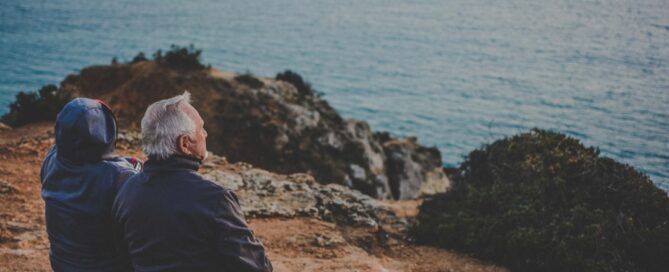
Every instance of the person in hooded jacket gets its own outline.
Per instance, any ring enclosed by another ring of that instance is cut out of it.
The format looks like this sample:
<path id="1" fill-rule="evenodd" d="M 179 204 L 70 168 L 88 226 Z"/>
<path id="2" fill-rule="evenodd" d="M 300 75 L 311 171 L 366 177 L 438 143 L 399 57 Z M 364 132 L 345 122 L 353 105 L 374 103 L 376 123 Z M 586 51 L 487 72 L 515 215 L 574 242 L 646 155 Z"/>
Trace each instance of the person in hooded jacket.
<path id="1" fill-rule="evenodd" d="M 110 108 L 99 100 L 76 98 L 64 106 L 57 116 L 55 127 L 55 144 L 48 152 L 42 166 L 41 174 L 42 188 L 41 195 L 45 203 L 45 213 L 48 237 L 50 244 L 50 262 L 54 271 L 131 271 L 127 254 L 113 232 L 111 210 L 112 203 L 121 184 L 142 166 L 137 160 L 111 156 L 115 148 L 117 132 L 115 119 Z"/>

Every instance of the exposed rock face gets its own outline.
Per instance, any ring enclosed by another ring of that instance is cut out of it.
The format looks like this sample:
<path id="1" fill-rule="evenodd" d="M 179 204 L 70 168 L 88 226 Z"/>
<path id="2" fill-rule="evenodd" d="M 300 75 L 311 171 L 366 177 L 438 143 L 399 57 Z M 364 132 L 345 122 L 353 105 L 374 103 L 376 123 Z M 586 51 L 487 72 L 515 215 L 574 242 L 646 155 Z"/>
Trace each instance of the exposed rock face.
<path id="1" fill-rule="evenodd" d="M 440 167 L 441 163 L 440 152 L 435 148 L 426 148 L 417 144 L 417 139 L 413 137 L 401 139 L 394 139 L 383 133 L 378 133 L 376 138 L 382 142 L 383 148 L 386 155 L 386 172 L 389 177 L 389 182 L 394 199 L 410 199 L 414 198 L 421 193 L 427 193 L 444 192 L 450 183 Z"/>
<path id="2" fill-rule="evenodd" d="M 304 174 L 295 174 L 288 176 L 278 176 L 264 170 L 250 167 L 239 172 L 232 172 L 220 170 L 212 170 L 205 174 L 207 178 L 226 188 L 232 189 L 238 194 L 245 214 L 252 217 L 283 217 L 310 216 L 351 226 L 370 226 L 374 227 L 379 225 L 377 213 L 387 212 L 372 198 L 359 192 L 340 185 L 334 184 L 323 185 L 316 183 L 312 176 Z"/>
<path id="3" fill-rule="evenodd" d="M 282 217 L 286 218 L 303 216 L 308 217 L 314 217 L 348 226 L 375 227 L 382 225 L 392 225 L 400 229 L 407 227 L 407 222 L 399 218 L 380 201 L 351 188 L 337 184 L 318 184 L 313 176 L 303 173 L 297 173 L 289 175 L 276 174 L 262 169 L 256 168 L 252 165 L 244 162 L 231 163 L 225 158 L 211 153 L 200 169 L 200 174 L 217 184 L 233 191 L 238 195 L 243 212 L 247 216 L 259 218 L 272 217 Z M 117 148 L 124 150 L 139 150 L 141 146 L 141 138 L 139 132 L 122 130 L 117 137 Z"/>
<path id="4" fill-rule="evenodd" d="M 194 71 L 175 71 L 152 61 L 143 61 L 138 63 L 106 66 L 96 66 L 83 69 L 79 75 L 68 76 L 61 84 L 62 90 L 75 95 L 98 98 L 108 102 L 114 110 L 121 126 L 137 128 L 146 107 L 154 101 L 179 94 L 186 90 L 192 93 L 193 103 L 204 119 L 208 133 L 208 148 L 234 162 L 248 162 L 265 169 L 284 174 L 307 172 L 323 183 L 336 183 L 354 188 L 370 196 L 382 199 L 395 198 L 406 199 L 415 197 L 420 193 L 428 172 L 441 171 L 441 159 L 438 150 L 422 147 L 416 141 L 396 140 L 386 134 L 382 137 L 376 137 L 366 122 L 354 120 L 344 120 L 326 101 L 315 95 L 298 91 L 292 84 L 284 81 L 222 72 L 214 69 L 206 69 Z M 439 189 L 445 186 L 431 186 Z"/>

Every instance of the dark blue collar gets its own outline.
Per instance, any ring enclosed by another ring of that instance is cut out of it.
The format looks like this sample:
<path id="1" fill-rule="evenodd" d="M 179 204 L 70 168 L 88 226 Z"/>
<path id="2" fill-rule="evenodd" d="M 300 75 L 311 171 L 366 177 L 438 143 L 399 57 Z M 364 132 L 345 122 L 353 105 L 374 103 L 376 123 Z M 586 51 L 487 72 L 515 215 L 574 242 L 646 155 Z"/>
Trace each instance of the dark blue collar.
<path id="1" fill-rule="evenodd" d="M 144 171 L 149 172 L 156 172 L 179 171 L 187 170 L 198 171 L 201 161 L 194 158 L 181 155 L 173 155 L 166 159 L 158 159 L 150 156 L 148 160 L 144 163 Z"/>

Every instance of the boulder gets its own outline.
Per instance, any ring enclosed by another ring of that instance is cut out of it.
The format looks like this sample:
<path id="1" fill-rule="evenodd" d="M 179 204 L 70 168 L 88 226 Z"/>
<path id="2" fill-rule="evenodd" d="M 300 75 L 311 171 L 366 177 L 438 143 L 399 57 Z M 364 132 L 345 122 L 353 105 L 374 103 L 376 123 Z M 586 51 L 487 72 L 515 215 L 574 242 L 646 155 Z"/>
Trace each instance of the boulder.
<path id="1" fill-rule="evenodd" d="M 348 226 L 377 227 L 383 224 L 399 225 L 407 223 L 395 217 L 394 213 L 377 200 L 347 187 L 336 184 L 323 185 L 316 182 L 313 176 L 301 173 L 289 175 L 279 175 L 242 163 L 238 163 L 222 169 L 218 166 L 227 165 L 227 159 L 212 155 L 201 171 L 206 178 L 223 187 L 234 191 L 239 197 L 242 210 L 246 216 L 259 218 L 270 217 L 313 217 Z"/>
<path id="2" fill-rule="evenodd" d="M 441 156 L 439 151 L 435 148 L 427 148 L 418 144 L 416 137 L 411 137 L 400 139 L 396 139 L 392 138 L 387 135 L 378 134 L 377 139 L 382 142 L 385 158 L 386 173 L 389 179 L 389 183 L 394 199 L 413 199 L 422 194 L 432 194 L 446 191 L 450 183 L 445 175 L 441 166 Z"/>

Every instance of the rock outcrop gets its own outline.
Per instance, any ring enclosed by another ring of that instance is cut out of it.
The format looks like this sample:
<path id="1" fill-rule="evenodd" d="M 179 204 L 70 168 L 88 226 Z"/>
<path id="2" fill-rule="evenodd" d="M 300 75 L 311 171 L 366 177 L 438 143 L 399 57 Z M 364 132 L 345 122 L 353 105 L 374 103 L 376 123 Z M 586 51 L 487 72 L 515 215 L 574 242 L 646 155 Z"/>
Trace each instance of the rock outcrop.
<path id="1" fill-rule="evenodd" d="M 396 199 L 411 199 L 420 194 L 432 194 L 446 191 L 450 183 L 441 166 L 441 159 L 439 150 L 435 148 L 427 148 L 418 144 L 416 137 L 411 137 L 399 139 L 392 138 L 386 133 L 377 133 L 375 137 L 382 145 L 385 156 L 385 163 L 386 171 L 393 196 Z"/>
<path id="2" fill-rule="evenodd" d="M 179 94 L 186 90 L 192 93 L 194 105 L 202 115 L 209 135 L 208 148 L 228 158 L 232 162 L 247 162 L 267 170 L 284 174 L 304 172 L 311 174 L 321 183 L 335 183 L 354 188 L 370 196 L 381 199 L 413 199 L 422 192 L 445 189 L 449 183 L 441 168 L 441 157 L 437 148 L 427 148 L 419 145 L 415 139 L 396 139 L 386 134 L 375 135 L 366 122 L 342 118 L 328 103 L 317 95 L 297 89 L 293 84 L 281 80 L 222 72 L 212 68 L 189 71 L 175 70 L 153 61 L 141 61 L 136 63 L 89 67 L 82 70 L 80 74 L 68 76 L 61 84 L 60 90 L 78 96 L 99 98 L 109 103 L 114 110 L 122 127 L 136 128 L 147 106 L 154 101 Z"/>
<path id="3" fill-rule="evenodd" d="M 312 217 L 336 223 L 343 226 L 364 227 L 371 227 L 390 226 L 394 229 L 405 230 L 408 226 L 408 222 L 398 217 L 380 201 L 351 188 L 337 184 L 318 184 L 313 176 L 303 173 L 298 173 L 287 175 L 278 174 L 257 168 L 250 164 L 242 162 L 230 163 L 226 158 L 210 153 L 209 157 L 203 164 L 199 172 L 206 178 L 223 187 L 232 190 L 238 195 L 243 212 L 247 217 L 258 218 L 280 217 L 284 218 L 303 217 Z M 140 150 L 140 134 L 132 131 L 121 131 L 118 135 L 117 148 L 124 150 Z"/>

